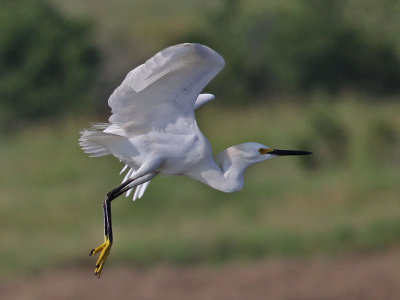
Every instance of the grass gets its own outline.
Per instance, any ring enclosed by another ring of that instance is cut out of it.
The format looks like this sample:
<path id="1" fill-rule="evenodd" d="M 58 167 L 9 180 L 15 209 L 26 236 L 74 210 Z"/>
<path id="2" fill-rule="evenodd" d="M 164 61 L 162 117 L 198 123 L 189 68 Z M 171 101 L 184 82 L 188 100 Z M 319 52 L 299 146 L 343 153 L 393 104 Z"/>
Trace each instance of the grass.
<path id="1" fill-rule="evenodd" d="M 198 114 L 199 125 L 210 140 L 216 153 L 230 145 L 250 141 L 258 141 L 277 148 L 296 149 L 303 138 L 312 137 L 309 148 L 317 158 L 331 141 L 325 141 L 323 135 L 314 128 L 314 119 L 329 113 L 343 129 L 348 139 L 344 162 L 325 164 L 323 157 L 310 169 L 297 158 L 282 158 L 254 166 L 247 172 L 245 188 L 240 193 L 224 194 L 184 177 L 159 177 L 151 184 L 144 198 L 134 203 L 124 197 L 113 202 L 113 220 L 115 240 L 109 264 L 127 264 L 146 265 L 162 262 L 182 264 L 193 263 L 223 263 L 235 260 L 252 260 L 272 256 L 305 256 L 317 254 L 331 255 L 362 251 L 374 251 L 400 244 L 400 212 L 398 208 L 400 173 L 398 156 L 400 145 L 395 142 L 391 143 L 392 151 L 386 150 L 387 160 L 375 156 L 376 148 L 384 150 L 385 144 L 375 145 L 371 131 L 377 121 L 385 121 L 398 138 L 400 125 L 398 117 L 400 106 L 395 102 L 378 105 L 361 104 L 344 96 L 344 101 L 301 104 L 287 102 L 270 106 L 261 105 L 241 110 L 228 110 L 212 105 L 201 109 Z M 28 128 L 19 133 L 3 138 L 0 147 L 0 217 L 2 246 L 0 250 L 0 276 L 33 272 L 59 265 L 88 263 L 88 251 L 103 240 L 101 203 L 105 192 L 118 185 L 121 179 L 118 175 L 121 165 L 111 157 L 93 159 L 83 154 L 77 145 L 78 131 L 96 118 L 85 118 Z"/>

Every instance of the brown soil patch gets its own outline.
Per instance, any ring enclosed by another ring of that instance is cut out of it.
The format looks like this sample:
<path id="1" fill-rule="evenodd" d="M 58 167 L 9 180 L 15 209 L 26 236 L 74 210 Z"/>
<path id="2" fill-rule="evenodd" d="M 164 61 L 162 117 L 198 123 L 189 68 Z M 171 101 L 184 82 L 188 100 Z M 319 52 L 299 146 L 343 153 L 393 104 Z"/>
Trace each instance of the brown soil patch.
<path id="1" fill-rule="evenodd" d="M 394 250 L 388 253 L 331 259 L 325 258 L 316 258 L 304 260 L 270 260 L 249 264 L 233 264 L 215 268 L 205 266 L 185 267 L 159 266 L 147 269 L 139 269 L 132 267 L 106 267 L 104 273 L 100 279 L 94 277 L 90 268 L 69 268 L 44 272 L 36 277 L 15 279 L 12 283 L 0 283 L 0 299 L 175 299 L 334 299 L 400 299 L 400 250 Z"/>

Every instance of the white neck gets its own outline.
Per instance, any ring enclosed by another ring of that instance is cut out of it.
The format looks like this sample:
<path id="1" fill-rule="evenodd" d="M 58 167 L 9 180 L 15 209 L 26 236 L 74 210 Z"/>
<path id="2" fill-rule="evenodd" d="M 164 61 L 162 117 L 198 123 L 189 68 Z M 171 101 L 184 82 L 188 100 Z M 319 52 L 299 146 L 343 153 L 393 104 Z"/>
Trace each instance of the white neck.
<path id="1" fill-rule="evenodd" d="M 219 154 L 215 162 L 212 157 L 205 161 L 196 168 L 185 175 L 204 183 L 215 189 L 225 192 L 235 192 L 241 190 L 244 184 L 244 172 L 247 167 L 251 165 L 251 163 L 241 160 L 236 157 L 229 155 L 229 151 L 225 150 Z"/>

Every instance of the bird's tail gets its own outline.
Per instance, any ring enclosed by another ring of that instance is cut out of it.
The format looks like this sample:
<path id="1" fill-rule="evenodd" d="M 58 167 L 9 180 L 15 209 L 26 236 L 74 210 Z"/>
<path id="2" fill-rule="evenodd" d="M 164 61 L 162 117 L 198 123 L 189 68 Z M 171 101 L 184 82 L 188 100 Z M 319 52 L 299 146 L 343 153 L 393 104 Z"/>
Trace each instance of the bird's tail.
<path id="1" fill-rule="evenodd" d="M 79 140 L 79 144 L 83 151 L 88 154 L 92 157 L 99 157 L 107 155 L 112 154 L 107 147 L 107 143 L 111 139 L 116 138 L 120 138 L 122 137 L 109 133 L 103 131 L 109 124 L 96 124 L 90 129 L 86 129 L 80 132 L 81 136 Z"/>
<path id="2" fill-rule="evenodd" d="M 98 157 L 113 154 L 109 150 L 107 146 L 110 145 L 116 146 L 121 140 L 127 140 L 122 136 L 115 134 L 106 131 L 111 131 L 119 133 L 123 133 L 122 129 L 116 127 L 107 123 L 102 124 L 97 124 L 93 125 L 91 129 L 87 129 L 80 132 L 81 136 L 79 140 L 79 144 L 83 151 L 88 154 L 92 157 Z M 142 198 L 142 197 L 150 182 L 150 180 L 136 187 L 133 197 L 133 201 Z M 128 171 L 123 180 L 122 183 L 131 178 L 134 174 L 137 169 L 131 166 L 125 165 L 120 174 L 124 173 L 127 169 Z M 127 197 L 132 193 L 133 189 L 131 189 L 126 192 Z"/>

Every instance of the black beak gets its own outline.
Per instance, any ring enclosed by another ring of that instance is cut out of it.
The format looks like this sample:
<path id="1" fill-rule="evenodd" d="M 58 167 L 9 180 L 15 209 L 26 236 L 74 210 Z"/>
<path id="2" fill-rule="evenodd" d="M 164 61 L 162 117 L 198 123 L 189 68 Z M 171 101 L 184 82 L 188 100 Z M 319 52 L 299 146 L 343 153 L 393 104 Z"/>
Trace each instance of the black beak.
<path id="1" fill-rule="evenodd" d="M 311 152 L 306 151 L 290 150 L 281 150 L 275 149 L 272 151 L 268 152 L 268 154 L 272 154 L 281 156 L 298 155 L 309 155 L 313 153 Z"/>

